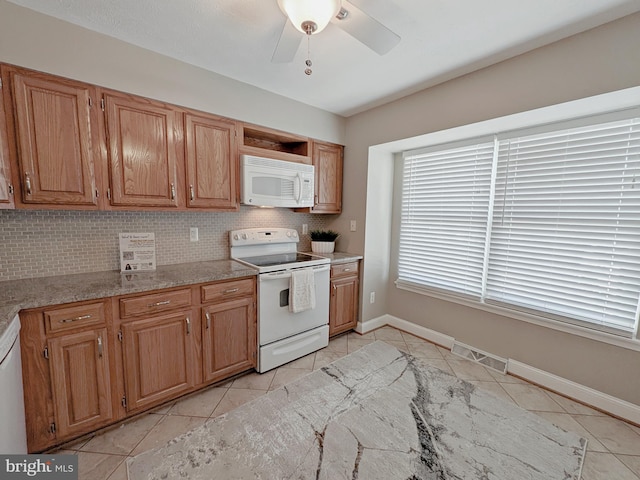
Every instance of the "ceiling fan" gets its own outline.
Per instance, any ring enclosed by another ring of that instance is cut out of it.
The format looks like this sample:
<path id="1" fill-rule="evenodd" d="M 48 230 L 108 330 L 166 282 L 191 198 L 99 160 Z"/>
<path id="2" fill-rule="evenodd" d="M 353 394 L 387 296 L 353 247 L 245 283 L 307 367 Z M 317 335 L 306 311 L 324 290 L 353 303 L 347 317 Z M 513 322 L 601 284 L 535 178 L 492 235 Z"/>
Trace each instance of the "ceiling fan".
<path id="1" fill-rule="evenodd" d="M 307 38 L 320 32 L 331 22 L 380 55 L 384 55 L 396 46 L 400 42 L 401 37 L 369 15 L 353 3 L 364 4 L 368 2 L 361 0 L 277 0 L 279 6 L 287 18 L 271 61 L 277 63 L 287 63 L 292 61 L 304 36 L 299 33 L 307 34 Z M 310 75 L 312 71 L 308 67 L 304 72 Z M 307 67 L 311 66 L 311 61 L 307 59 Z"/>

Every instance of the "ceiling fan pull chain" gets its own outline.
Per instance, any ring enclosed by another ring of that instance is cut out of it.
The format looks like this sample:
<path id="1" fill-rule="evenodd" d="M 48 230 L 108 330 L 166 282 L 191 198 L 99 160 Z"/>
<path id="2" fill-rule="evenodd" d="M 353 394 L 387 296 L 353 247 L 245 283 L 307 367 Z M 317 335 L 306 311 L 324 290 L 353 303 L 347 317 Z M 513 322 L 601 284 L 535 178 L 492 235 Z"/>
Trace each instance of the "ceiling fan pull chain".
<path id="1" fill-rule="evenodd" d="M 312 68 L 311 70 L 312 63 L 310 57 L 310 39 L 311 35 L 309 33 L 307 36 L 307 58 L 305 62 L 305 63 L 307 67 L 304 71 L 307 76 L 308 74 L 308 76 L 312 74 Z"/>

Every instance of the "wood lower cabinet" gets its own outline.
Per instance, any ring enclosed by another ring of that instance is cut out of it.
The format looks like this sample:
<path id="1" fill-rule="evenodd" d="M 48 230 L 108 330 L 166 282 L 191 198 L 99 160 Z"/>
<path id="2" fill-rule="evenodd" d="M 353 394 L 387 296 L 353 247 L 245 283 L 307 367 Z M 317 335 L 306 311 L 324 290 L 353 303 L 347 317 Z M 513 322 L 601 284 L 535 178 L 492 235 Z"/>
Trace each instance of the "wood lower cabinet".
<path id="1" fill-rule="evenodd" d="M 184 192 L 181 181 L 183 165 L 181 112 L 174 107 L 140 97 L 107 91 L 104 95 L 105 111 L 105 120 L 109 166 L 110 202 L 112 206 L 165 207 L 177 207 L 183 203 Z"/>
<path id="2" fill-rule="evenodd" d="M 194 385 L 194 352 L 191 319 L 191 310 L 123 323 L 121 327 L 125 389 L 126 395 L 126 408 L 128 412 L 140 410 L 153 406 L 191 390 Z"/>
<path id="3" fill-rule="evenodd" d="M 206 384 L 252 368 L 256 367 L 256 322 L 255 301 L 254 296 L 244 298 L 227 301 L 202 308 L 203 352 L 203 379 Z"/>
<path id="4" fill-rule="evenodd" d="M 115 421 L 113 389 L 114 379 L 113 346 L 112 338 L 109 334 L 110 326 L 108 303 L 103 301 L 32 310 L 21 312 L 21 341 L 28 448 L 30 452 L 41 451 L 50 446 L 68 440 L 109 424 Z"/>
<path id="5" fill-rule="evenodd" d="M 236 122 L 208 115 L 185 113 L 185 122 L 186 182 L 187 186 L 187 207 L 196 208 L 218 209 L 228 211 L 235 211 L 239 209 L 238 165 L 237 134 Z"/>
<path id="6" fill-rule="evenodd" d="M 106 327 L 99 329 L 73 333 L 50 339 L 48 344 L 57 432 L 61 437 L 67 437 L 76 433 L 83 433 L 104 425 L 112 419 L 112 405 L 109 358 L 110 352 Z"/>
<path id="7" fill-rule="evenodd" d="M 20 206 L 39 205 L 98 208 L 94 159 L 99 157 L 97 129 L 99 107 L 95 104 L 97 90 L 93 86 L 41 73 L 4 66 L 2 66 L 2 79 L 11 92 L 5 91 L 5 107 L 7 112 L 13 112 L 12 116 L 6 115 L 8 133 L 16 142 L 10 144 L 17 167 L 14 177 L 21 186 Z"/>
<path id="8" fill-rule="evenodd" d="M 333 265 L 331 268 L 330 291 L 329 335 L 331 336 L 356 328 L 358 317 L 359 287 L 359 262 L 351 262 L 349 263 Z"/>

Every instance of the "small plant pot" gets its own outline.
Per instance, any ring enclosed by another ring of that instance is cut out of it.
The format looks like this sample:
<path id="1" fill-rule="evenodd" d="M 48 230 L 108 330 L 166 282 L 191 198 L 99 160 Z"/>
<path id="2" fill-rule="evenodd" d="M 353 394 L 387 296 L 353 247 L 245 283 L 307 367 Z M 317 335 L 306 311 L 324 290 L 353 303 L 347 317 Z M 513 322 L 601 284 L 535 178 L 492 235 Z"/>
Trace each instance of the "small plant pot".
<path id="1" fill-rule="evenodd" d="M 311 248 L 313 253 L 333 253 L 335 248 L 335 242 L 311 241 Z"/>

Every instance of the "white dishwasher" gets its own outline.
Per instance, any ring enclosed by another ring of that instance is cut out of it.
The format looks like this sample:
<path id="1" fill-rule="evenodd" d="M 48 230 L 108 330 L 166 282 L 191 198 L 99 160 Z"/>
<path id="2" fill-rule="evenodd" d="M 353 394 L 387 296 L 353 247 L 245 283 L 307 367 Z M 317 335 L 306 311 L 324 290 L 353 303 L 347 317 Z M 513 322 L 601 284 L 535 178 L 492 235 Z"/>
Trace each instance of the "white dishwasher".
<path id="1" fill-rule="evenodd" d="M 17 315 L 9 324 L 7 329 L 0 337 L 0 423 L 0 454 L 27 454 L 27 449 L 21 361 L 20 341 L 19 339 L 20 321 Z"/>

